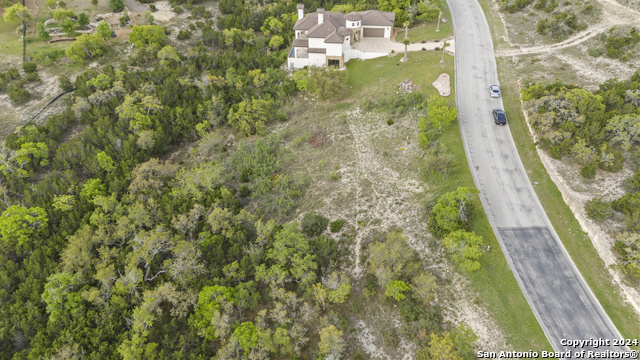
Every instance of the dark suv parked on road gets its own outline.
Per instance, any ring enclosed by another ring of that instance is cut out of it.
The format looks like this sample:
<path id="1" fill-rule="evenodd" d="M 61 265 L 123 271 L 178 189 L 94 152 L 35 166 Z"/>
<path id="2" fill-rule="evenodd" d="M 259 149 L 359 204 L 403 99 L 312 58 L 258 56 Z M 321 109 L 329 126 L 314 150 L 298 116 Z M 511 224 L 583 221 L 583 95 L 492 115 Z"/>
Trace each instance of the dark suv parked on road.
<path id="1" fill-rule="evenodd" d="M 506 125 L 507 122 L 506 115 L 504 111 L 500 109 L 493 109 L 493 113 L 495 124 L 500 125 Z"/>

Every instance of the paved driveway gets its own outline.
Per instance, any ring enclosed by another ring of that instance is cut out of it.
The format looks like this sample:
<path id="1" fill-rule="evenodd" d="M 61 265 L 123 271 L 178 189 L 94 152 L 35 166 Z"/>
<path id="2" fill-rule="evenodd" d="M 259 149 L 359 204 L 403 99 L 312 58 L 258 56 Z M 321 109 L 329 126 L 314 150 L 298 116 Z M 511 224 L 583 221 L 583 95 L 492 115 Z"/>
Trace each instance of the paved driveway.
<path id="1" fill-rule="evenodd" d="M 362 40 L 351 47 L 354 49 L 365 52 L 378 53 L 390 53 L 392 50 L 397 53 L 404 52 L 405 46 L 404 44 L 384 38 L 362 38 Z M 416 43 L 408 45 L 408 51 L 420 51 L 424 48 L 427 50 L 433 50 L 437 47 L 442 48 L 444 42 L 431 42 L 429 43 Z M 455 40 L 446 41 L 450 44 L 447 48 L 447 52 L 454 53 Z"/>
<path id="2" fill-rule="evenodd" d="M 490 30 L 478 1 L 468 0 L 447 0 L 451 10 L 456 38 L 456 98 L 459 120 L 464 146 L 476 186 L 481 191 L 480 198 L 507 260 L 528 302 L 551 344 L 556 351 L 576 350 L 562 345 L 561 339 L 581 340 L 586 339 L 620 339 L 620 334 L 593 294 L 574 264 L 552 226 L 533 189 L 531 182 L 522 165 L 508 126 L 495 126 L 491 112 L 492 108 L 503 108 L 502 100 L 489 97 L 489 84 L 499 84 Z M 586 346 L 578 350 L 624 350 L 620 347 L 604 346 L 597 349 L 593 346 Z"/>

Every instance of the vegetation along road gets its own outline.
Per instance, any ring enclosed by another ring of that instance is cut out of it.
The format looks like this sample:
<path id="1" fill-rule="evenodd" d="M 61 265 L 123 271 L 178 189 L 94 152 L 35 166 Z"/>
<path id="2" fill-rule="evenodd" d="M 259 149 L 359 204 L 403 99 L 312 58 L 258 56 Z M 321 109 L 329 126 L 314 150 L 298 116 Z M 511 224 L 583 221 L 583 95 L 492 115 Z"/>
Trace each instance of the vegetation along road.
<path id="1" fill-rule="evenodd" d="M 503 108 L 501 99 L 489 97 L 489 85 L 498 83 L 496 67 L 491 36 L 487 22 L 480 6 L 476 1 L 460 0 L 448 0 L 452 15 L 456 40 L 456 99 L 462 137 L 475 182 L 488 217 L 514 274 L 526 298 L 550 342 L 556 351 L 576 350 L 562 345 L 561 339 L 619 339 L 621 336 L 587 285 L 563 246 L 544 211 L 525 172 L 507 126 L 495 126 L 491 112 L 493 108 Z M 624 349 L 610 346 L 598 347 L 598 351 Z M 587 346 L 578 350 L 592 350 Z"/>

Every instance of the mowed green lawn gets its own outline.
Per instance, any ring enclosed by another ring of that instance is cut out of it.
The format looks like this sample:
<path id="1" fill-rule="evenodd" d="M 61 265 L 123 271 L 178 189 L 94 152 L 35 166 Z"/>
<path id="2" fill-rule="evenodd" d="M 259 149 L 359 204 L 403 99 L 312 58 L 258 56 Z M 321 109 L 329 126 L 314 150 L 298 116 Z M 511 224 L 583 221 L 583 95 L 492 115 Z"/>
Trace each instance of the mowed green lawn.
<path id="1" fill-rule="evenodd" d="M 490 250 L 484 252 L 481 269 L 468 276 L 473 291 L 477 293 L 476 301 L 481 307 L 486 308 L 507 337 L 507 341 L 518 351 L 537 350 L 551 351 L 551 347 L 518 285 L 507 263 L 482 207 L 481 202 L 477 198 L 474 202 L 477 213 L 473 221 L 472 230 L 484 237 L 484 246 L 490 246 Z M 393 94 L 399 83 L 411 77 L 427 97 L 437 93 L 431 84 L 441 73 L 448 73 L 451 77 L 451 85 L 455 84 L 453 56 L 445 55 L 445 63 L 440 63 L 441 53 L 430 50 L 430 52 L 409 53 L 409 62 L 400 63 L 401 53 L 395 56 L 364 61 L 352 61 L 347 64 L 348 82 L 354 103 L 364 94 L 373 98 Z M 454 190 L 459 186 L 474 187 L 473 179 L 466 158 L 457 121 L 438 140 L 456 157 L 450 169 L 450 177 L 439 184 L 430 184 L 430 190 L 440 194 Z M 451 106 L 455 106 L 455 91 L 448 99 Z"/>

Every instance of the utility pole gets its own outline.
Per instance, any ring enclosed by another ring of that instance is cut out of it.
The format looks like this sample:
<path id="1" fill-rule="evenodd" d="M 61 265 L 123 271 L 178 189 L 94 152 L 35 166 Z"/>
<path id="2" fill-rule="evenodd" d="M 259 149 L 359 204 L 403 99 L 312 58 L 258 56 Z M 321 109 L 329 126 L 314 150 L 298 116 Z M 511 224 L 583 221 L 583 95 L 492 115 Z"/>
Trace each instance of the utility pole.
<path id="1" fill-rule="evenodd" d="M 26 24 L 24 16 L 22 18 L 23 42 L 23 63 L 27 62 L 26 61 Z M 22 5 L 25 6 L 25 0 L 22 0 Z"/>
<path id="2" fill-rule="evenodd" d="M 434 31 L 438 32 L 440 31 L 439 28 L 440 21 L 442 13 L 441 11 L 439 14 L 437 26 L 437 29 Z"/>

